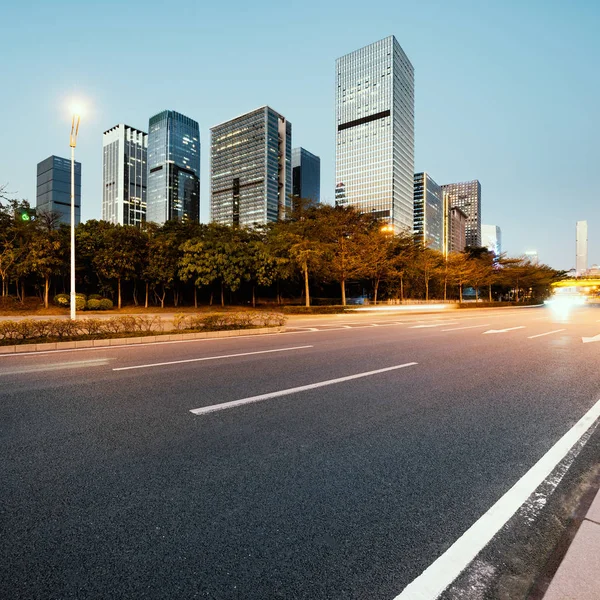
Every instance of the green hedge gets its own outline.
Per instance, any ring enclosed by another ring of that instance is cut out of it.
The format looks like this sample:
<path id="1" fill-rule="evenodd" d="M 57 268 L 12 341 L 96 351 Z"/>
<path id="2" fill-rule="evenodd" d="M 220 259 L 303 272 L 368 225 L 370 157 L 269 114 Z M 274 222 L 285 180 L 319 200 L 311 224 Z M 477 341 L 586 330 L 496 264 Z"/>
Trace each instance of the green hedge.
<path id="1" fill-rule="evenodd" d="M 107 318 L 84 318 L 75 320 L 65 319 L 52 319 L 38 320 L 30 319 L 15 321 L 0 321 L 0 345 L 11 345 L 27 343 L 40 343 L 61 341 L 154 335 L 162 333 L 164 328 L 161 318 L 157 316 L 127 315 Z M 255 313 L 246 312 L 220 315 L 204 315 L 184 314 L 176 315 L 174 321 L 175 331 L 212 331 L 280 326 L 285 323 L 285 316 L 277 313 Z"/>
<path id="2" fill-rule="evenodd" d="M 198 314 L 179 314 L 175 315 L 173 322 L 174 329 L 178 331 L 214 331 L 268 327 L 283 326 L 286 321 L 286 317 L 279 313 L 253 312 L 241 312 L 235 313 L 206 315 Z"/>

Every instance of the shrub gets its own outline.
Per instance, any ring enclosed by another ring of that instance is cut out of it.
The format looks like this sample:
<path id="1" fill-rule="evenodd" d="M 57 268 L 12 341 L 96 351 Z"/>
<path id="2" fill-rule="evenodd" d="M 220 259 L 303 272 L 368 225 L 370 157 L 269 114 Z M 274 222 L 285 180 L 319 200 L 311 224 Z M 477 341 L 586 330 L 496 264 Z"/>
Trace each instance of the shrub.
<path id="1" fill-rule="evenodd" d="M 62 307 L 69 307 L 70 305 L 70 298 L 68 294 L 61 293 L 56 295 L 53 300 L 54 304 L 55 304 Z"/>
<path id="2" fill-rule="evenodd" d="M 101 300 L 94 298 L 89 298 L 86 304 L 86 309 L 89 310 L 100 310 L 100 306 Z"/>
<path id="3" fill-rule="evenodd" d="M 78 321 L 79 329 L 80 333 L 86 334 L 92 336 L 96 336 L 104 331 L 103 327 L 105 322 L 101 319 L 93 318 L 87 318 Z"/>
<path id="4" fill-rule="evenodd" d="M 103 298 L 98 302 L 100 302 L 99 306 L 99 310 L 111 310 L 113 307 L 113 303 L 110 299 L 104 298 Z"/>
<path id="5" fill-rule="evenodd" d="M 75 299 L 76 310 L 80 311 L 85 310 L 86 306 L 86 299 L 85 295 L 81 294 L 76 294 L 76 301 Z"/>
<path id="6" fill-rule="evenodd" d="M 103 298 L 103 296 L 98 294 L 90 294 L 88 297 L 88 301 L 91 300 L 102 300 Z"/>
<path id="7" fill-rule="evenodd" d="M 78 322 L 67 319 L 57 319 L 48 322 L 50 323 L 49 330 L 49 336 L 55 337 L 59 339 L 64 339 L 78 334 Z"/>

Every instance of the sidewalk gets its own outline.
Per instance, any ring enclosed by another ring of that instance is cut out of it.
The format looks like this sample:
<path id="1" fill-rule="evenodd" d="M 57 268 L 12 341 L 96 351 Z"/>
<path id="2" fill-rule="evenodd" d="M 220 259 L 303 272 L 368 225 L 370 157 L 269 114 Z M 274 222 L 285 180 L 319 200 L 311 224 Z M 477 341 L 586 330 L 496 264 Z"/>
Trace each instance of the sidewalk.
<path id="1" fill-rule="evenodd" d="M 542 600 L 600 600 L 600 490 L 596 496 L 559 567 L 552 580 Z"/>

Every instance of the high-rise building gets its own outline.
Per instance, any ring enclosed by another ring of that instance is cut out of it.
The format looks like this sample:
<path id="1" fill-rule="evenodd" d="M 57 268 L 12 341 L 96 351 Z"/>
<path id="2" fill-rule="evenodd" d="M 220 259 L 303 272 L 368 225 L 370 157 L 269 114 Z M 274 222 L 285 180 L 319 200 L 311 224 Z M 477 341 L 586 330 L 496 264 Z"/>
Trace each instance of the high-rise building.
<path id="1" fill-rule="evenodd" d="M 200 144 L 198 123 L 190 118 L 174 111 L 166 110 L 150 118 L 148 138 L 147 165 L 148 170 L 147 183 L 147 220 L 160 224 L 170 220 L 199 222 L 199 214 Z"/>
<path id="2" fill-rule="evenodd" d="M 534 249 L 531 249 L 526 251 L 524 255 L 527 260 L 532 264 L 536 265 L 539 264 L 539 256 L 538 251 Z"/>
<path id="3" fill-rule="evenodd" d="M 211 221 L 223 224 L 249 226 L 271 222 L 284 218 L 291 205 L 292 187 L 292 170 L 291 166 L 292 150 L 292 125 L 286 118 L 266 105 L 257 109 L 211 128 Z"/>
<path id="4" fill-rule="evenodd" d="M 444 238 L 445 242 L 444 253 L 463 252 L 466 246 L 466 230 L 467 216 L 459 207 L 450 207 L 445 214 L 445 233 Z"/>
<path id="5" fill-rule="evenodd" d="M 481 229 L 481 234 L 482 246 L 486 247 L 498 257 L 502 253 L 501 244 L 501 230 L 499 226 L 482 224 Z"/>
<path id="6" fill-rule="evenodd" d="M 467 246 L 476 247 L 481 247 L 481 183 L 477 180 L 472 181 L 447 184 L 442 186 L 443 191 L 449 196 L 450 207 L 458 207 L 467 215 L 466 236 L 466 242 Z"/>
<path id="7" fill-rule="evenodd" d="M 292 194 L 297 197 L 310 199 L 316 202 L 320 202 L 320 158 L 301 147 L 292 149 Z"/>
<path id="8" fill-rule="evenodd" d="M 53 155 L 37 164 L 37 178 L 36 209 L 38 214 L 45 213 L 59 216 L 59 222 L 70 225 L 71 221 L 71 160 Z M 81 163 L 76 161 L 75 166 L 75 225 L 80 224 L 81 202 Z"/>
<path id="9" fill-rule="evenodd" d="M 415 239 L 420 242 L 435 250 L 444 251 L 444 210 L 443 193 L 440 186 L 426 173 L 422 172 L 414 175 L 414 223 L 413 228 Z"/>
<path id="10" fill-rule="evenodd" d="M 577 221 L 576 226 L 576 276 L 581 276 L 585 274 L 587 270 L 588 258 L 588 228 L 587 221 Z"/>
<path id="11" fill-rule="evenodd" d="M 147 149 L 148 135 L 144 132 L 123 124 L 119 124 L 104 132 L 103 137 L 103 178 L 102 201 L 102 219 L 115 224 L 139 226 L 146 220 L 147 182 Z"/>
<path id="12" fill-rule="evenodd" d="M 337 59 L 336 64 L 336 178 L 335 200 L 337 205 L 354 205 L 360 212 L 369 213 L 393 225 L 395 230 L 413 231 L 414 127 L 414 68 L 394 36 L 390 36 Z"/>

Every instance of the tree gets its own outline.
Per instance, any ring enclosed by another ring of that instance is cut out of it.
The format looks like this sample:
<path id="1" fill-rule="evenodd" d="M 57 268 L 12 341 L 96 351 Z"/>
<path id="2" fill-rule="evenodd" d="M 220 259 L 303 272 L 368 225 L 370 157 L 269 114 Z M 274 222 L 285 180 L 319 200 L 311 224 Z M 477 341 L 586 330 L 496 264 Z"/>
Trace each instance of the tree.
<path id="1" fill-rule="evenodd" d="M 53 274 L 57 274 L 62 269 L 66 268 L 66 256 L 68 248 L 61 240 L 57 231 L 48 232 L 44 232 L 38 229 L 33 237 L 29 241 L 23 267 L 25 273 L 32 273 L 44 279 L 44 305 L 47 309 L 49 305 L 49 291 L 50 279 Z"/>
<path id="2" fill-rule="evenodd" d="M 294 207 L 287 221 L 281 221 L 273 224 L 271 232 L 271 243 L 301 271 L 304 283 L 305 306 L 310 306 L 309 276 L 311 271 L 319 268 L 327 247 L 321 236 L 322 230 L 322 224 L 318 217 L 320 208 L 311 202 L 300 199 L 294 199 Z"/>
<path id="3" fill-rule="evenodd" d="M 122 281 L 131 279 L 136 273 L 143 247 L 143 239 L 139 229 L 133 226 L 126 226 L 116 225 L 106 231 L 106 235 L 101 246 L 97 250 L 92 262 L 98 274 L 105 279 L 116 280 L 117 287 L 118 309 L 122 308 Z"/>
<path id="4" fill-rule="evenodd" d="M 447 260 L 448 271 L 450 276 L 451 281 L 457 285 L 459 289 L 459 299 L 461 303 L 463 300 L 463 287 L 471 280 L 473 267 L 471 262 L 467 254 L 461 252 L 459 253 L 452 253 L 448 255 Z"/>
<path id="5" fill-rule="evenodd" d="M 364 232 L 358 235 L 356 239 L 357 249 L 357 259 L 359 263 L 359 272 L 361 276 L 368 278 L 371 282 L 373 290 L 373 301 L 377 304 L 379 286 L 381 282 L 389 276 L 393 271 L 393 252 L 394 240 L 393 236 L 379 228 L 374 228 L 372 231 Z"/>
<path id="6" fill-rule="evenodd" d="M 430 280 L 438 271 L 443 262 L 443 257 L 441 253 L 427 247 L 417 246 L 416 259 L 416 266 L 423 280 L 425 288 L 425 300 L 429 301 Z"/>
<path id="7" fill-rule="evenodd" d="M 145 306 L 148 307 L 148 288 L 151 287 L 162 308 L 164 308 L 166 293 L 173 285 L 178 273 L 179 261 L 179 244 L 175 234 L 158 228 L 155 233 L 149 236 L 147 243 L 147 260 L 142 272 L 142 276 L 147 285 Z"/>

